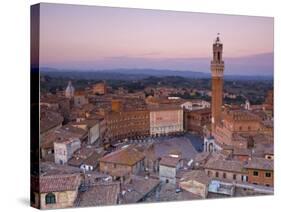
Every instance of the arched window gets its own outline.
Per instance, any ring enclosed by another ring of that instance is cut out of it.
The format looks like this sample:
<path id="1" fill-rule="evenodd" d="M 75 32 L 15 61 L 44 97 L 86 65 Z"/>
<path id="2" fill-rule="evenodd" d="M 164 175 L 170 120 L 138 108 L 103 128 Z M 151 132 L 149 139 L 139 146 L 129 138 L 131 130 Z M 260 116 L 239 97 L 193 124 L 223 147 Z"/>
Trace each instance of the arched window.
<path id="1" fill-rule="evenodd" d="M 56 198 L 55 194 L 51 193 L 48 193 L 45 197 L 45 203 L 48 204 L 55 204 L 56 202 Z"/>

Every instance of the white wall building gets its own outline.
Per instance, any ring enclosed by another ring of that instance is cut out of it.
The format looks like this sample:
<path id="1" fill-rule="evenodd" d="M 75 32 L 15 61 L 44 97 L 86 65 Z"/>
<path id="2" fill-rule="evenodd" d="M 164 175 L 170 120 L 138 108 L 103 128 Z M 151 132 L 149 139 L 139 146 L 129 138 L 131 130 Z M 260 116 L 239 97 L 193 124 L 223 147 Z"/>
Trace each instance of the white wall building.
<path id="1" fill-rule="evenodd" d="M 165 156 L 160 160 L 159 171 L 159 176 L 160 180 L 164 182 L 169 183 L 175 184 L 176 182 L 176 175 L 178 170 L 183 167 L 183 160 L 180 155 L 167 155 L 169 156 Z"/>
<path id="2" fill-rule="evenodd" d="M 191 100 L 187 101 L 182 104 L 181 103 L 181 108 L 191 111 L 196 110 L 207 108 L 210 108 L 211 107 L 210 103 L 204 100 Z"/>
<path id="3" fill-rule="evenodd" d="M 94 120 L 87 119 L 83 120 L 79 120 L 76 122 L 71 123 L 72 126 L 80 128 L 88 132 L 88 142 L 89 144 L 93 144 L 98 141 L 98 140 L 100 137 L 100 125 L 98 120 Z"/>
<path id="4" fill-rule="evenodd" d="M 183 111 L 181 108 L 175 109 L 162 109 L 161 108 L 154 110 L 150 110 L 150 135 L 162 135 L 177 132 L 182 132 L 183 130 Z"/>
<path id="5" fill-rule="evenodd" d="M 54 149 L 55 159 L 55 163 L 59 164 L 63 164 L 67 163 L 69 159 L 73 156 L 73 153 L 77 150 L 81 148 L 81 143 L 80 139 L 76 138 L 71 138 L 62 141 L 58 141 L 54 142 Z"/>

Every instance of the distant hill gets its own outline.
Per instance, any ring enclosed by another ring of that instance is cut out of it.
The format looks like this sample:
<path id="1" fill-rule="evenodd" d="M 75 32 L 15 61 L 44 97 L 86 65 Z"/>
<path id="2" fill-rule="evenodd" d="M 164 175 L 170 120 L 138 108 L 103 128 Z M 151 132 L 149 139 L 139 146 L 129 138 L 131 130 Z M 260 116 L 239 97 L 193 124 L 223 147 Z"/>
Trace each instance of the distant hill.
<path id="1" fill-rule="evenodd" d="M 176 76 L 193 79 L 208 79 L 211 77 L 211 73 L 198 72 L 192 71 L 186 70 L 188 71 L 167 70 L 163 69 L 164 70 L 152 69 L 117 69 L 95 70 L 74 70 L 58 69 L 46 67 L 42 67 L 40 70 L 42 75 L 47 74 L 51 76 L 61 77 L 65 77 L 77 79 L 85 79 L 108 80 L 113 80 L 111 79 L 120 80 L 134 80 L 143 79 L 151 76 L 160 77 L 172 76 Z M 274 76 L 260 76 L 256 75 L 251 76 L 233 75 L 225 75 L 225 80 L 272 80 Z"/>

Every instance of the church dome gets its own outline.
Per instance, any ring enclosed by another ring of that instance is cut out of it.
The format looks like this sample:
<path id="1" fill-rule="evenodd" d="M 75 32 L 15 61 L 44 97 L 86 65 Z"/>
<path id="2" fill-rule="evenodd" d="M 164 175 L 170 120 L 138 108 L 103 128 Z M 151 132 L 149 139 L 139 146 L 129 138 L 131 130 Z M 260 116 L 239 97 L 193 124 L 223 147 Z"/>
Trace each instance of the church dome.
<path id="1" fill-rule="evenodd" d="M 74 95 L 75 90 L 73 86 L 72 85 L 71 81 L 69 81 L 68 85 L 65 91 L 65 96 L 68 98 L 72 98 Z"/>

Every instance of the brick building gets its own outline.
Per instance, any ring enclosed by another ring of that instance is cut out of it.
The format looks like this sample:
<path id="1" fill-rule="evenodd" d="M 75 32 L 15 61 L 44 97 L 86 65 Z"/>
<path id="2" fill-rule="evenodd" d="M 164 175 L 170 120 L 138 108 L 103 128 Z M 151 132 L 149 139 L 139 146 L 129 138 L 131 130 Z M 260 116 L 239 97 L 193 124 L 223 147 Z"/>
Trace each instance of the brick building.
<path id="1" fill-rule="evenodd" d="M 69 118 L 70 112 L 70 99 L 63 96 L 55 95 L 45 95 L 40 97 L 40 106 L 44 106 L 53 111 L 60 113 L 63 117 L 66 122 Z"/>
<path id="2" fill-rule="evenodd" d="M 263 105 L 263 109 L 268 115 L 272 117 L 274 115 L 273 111 L 274 113 L 273 109 L 274 105 L 273 94 L 274 96 L 273 91 L 274 90 L 269 90 L 267 93 L 267 95 L 265 101 Z"/>
<path id="3" fill-rule="evenodd" d="M 33 182 L 32 187 L 31 200 L 31 204 L 36 207 L 42 209 L 53 209 L 71 207 L 75 206 L 75 202 L 77 197 L 78 191 L 79 186 L 81 181 L 80 174 L 64 174 L 60 175 L 56 175 L 42 176 L 38 179 L 32 178 Z M 37 184 L 36 181 L 40 181 Z M 41 185 L 38 187 L 36 186 Z"/>
<path id="4" fill-rule="evenodd" d="M 185 109 L 184 110 L 183 115 L 184 113 L 184 122 L 183 126 L 185 131 L 190 132 L 194 132 L 200 135 L 203 135 L 203 132 L 204 126 L 209 125 L 211 122 L 211 109 L 209 108 L 204 108 L 206 109 L 202 109 L 190 111 Z"/>
<path id="5" fill-rule="evenodd" d="M 212 159 L 210 159 L 204 166 L 205 173 L 210 177 L 216 179 L 238 182 L 247 182 L 248 180 L 247 173 L 244 169 L 243 164 L 243 162 L 234 160 Z"/>
<path id="6" fill-rule="evenodd" d="M 148 136 L 149 134 L 149 114 L 148 110 L 143 109 L 139 110 L 138 109 L 132 110 L 123 110 L 123 105 L 119 102 L 113 101 L 112 104 L 112 111 L 108 113 L 107 112 L 106 119 L 107 133 L 106 135 L 109 141 L 113 141 L 128 138 L 132 138 L 140 136 Z"/>
<path id="7" fill-rule="evenodd" d="M 193 171 L 186 172 L 180 180 L 179 185 L 180 188 L 186 191 L 190 192 L 194 194 L 199 195 L 203 198 L 207 198 L 208 192 L 208 187 L 211 180 L 206 174 L 203 170 L 191 170 Z"/>
<path id="8" fill-rule="evenodd" d="M 90 119 L 86 119 L 79 121 L 70 123 L 72 126 L 80 128 L 88 132 L 88 142 L 89 144 L 93 144 L 97 143 L 97 142 L 100 137 L 100 129 L 99 122 L 98 120 Z"/>
<path id="9" fill-rule="evenodd" d="M 270 160 L 262 158 L 251 158 L 253 159 L 249 160 L 247 164 L 245 166 L 246 171 L 247 169 L 248 175 L 248 182 L 254 184 L 274 187 L 274 167 L 273 160 Z"/>
<path id="10" fill-rule="evenodd" d="M 216 142 L 220 145 L 231 145 L 238 148 L 247 148 L 251 145 L 249 142 L 248 137 L 257 134 L 261 131 L 262 127 L 260 118 L 256 115 L 249 111 L 243 110 L 230 110 L 224 112 L 223 117 L 223 124 L 216 127 L 216 131 L 213 132 L 213 136 L 215 137 Z"/>
<path id="11" fill-rule="evenodd" d="M 99 164 L 100 172 L 106 173 L 114 177 L 121 178 L 131 174 L 136 174 L 144 170 L 144 161 L 145 157 L 144 154 L 132 146 L 124 146 L 122 148 L 111 153 L 106 155 L 99 160 Z"/>
<path id="12" fill-rule="evenodd" d="M 107 93 L 107 86 L 105 82 L 102 82 L 98 83 L 94 85 L 92 91 L 93 89 L 93 94 L 103 95 Z"/>
<path id="13" fill-rule="evenodd" d="M 53 132 L 58 129 L 62 126 L 63 118 L 59 113 L 50 110 L 45 106 L 41 106 L 40 109 L 40 136 L 43 136 Z"/>
<path id="14" fill-rule="evenodd" d="M 80 107 L 84 105 L 88 104 L 88 99 L 84 91 L 76 91 L 74 94 L 73 100 L 74 102 L 74 106 L 76 107 Z"/>

